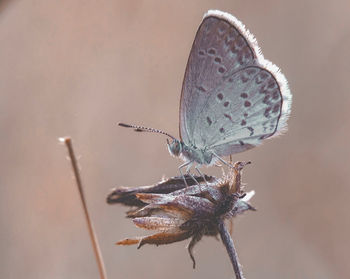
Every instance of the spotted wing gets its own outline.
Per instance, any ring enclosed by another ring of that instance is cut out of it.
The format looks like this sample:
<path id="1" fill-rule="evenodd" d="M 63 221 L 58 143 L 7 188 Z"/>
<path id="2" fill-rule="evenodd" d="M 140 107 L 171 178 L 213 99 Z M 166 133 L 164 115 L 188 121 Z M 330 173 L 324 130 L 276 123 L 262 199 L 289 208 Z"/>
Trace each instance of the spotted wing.
<path id="1" fill-rule="evenodd" d="M 197 139 L 197 146 L 207 148 L 214 151 L 217 155 L 222 156 L 240 152 L 256 146 L 264 139 L 276 134 L 280 120 L 283 114 L 283 99 L 278 82 L 272 73 L 262 67 L 254 66 L 250 66 L 238 71 L 225 79 L 223 83 L 209 95 L 196 120 L 196 127 L 202 127 L 194 129 L 194 138 Z"/>
<path id="2" fill-rule="evenodd" d="M 202 23 L 197 32 L 188 61 L 183 85 L 180 108 L 180 132 L 182 140 L 187 144 L 194 145 L 199 148 L 210 148 L 219 155 L 226 155 L 243 151 L 257 145 L 263 139 L 274 135 L 285 126 L 289 113 L 291 98 L 285 79 L 276 66 L 264 59 L 254 38 L 235 17 L 229 14 L 217 11 L 209 11 L 205 16 Z"/>

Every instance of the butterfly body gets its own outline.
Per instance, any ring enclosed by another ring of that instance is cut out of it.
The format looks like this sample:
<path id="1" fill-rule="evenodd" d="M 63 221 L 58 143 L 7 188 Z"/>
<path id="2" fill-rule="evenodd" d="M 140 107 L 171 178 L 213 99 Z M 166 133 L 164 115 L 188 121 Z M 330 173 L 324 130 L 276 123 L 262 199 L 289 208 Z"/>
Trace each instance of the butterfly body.
<path id="1" fill-rule="evenodd" d="M 210 165 L 216 160 L 213 160 L 213 153 L 205 148 L 203 149 L 199 149 L 195 146 L 186 145 L 185 143 L 176 139 L 172 143 L 168 143 L 168 149 L 171 155 L 175 157 L 180 157 L 183 161 L 188 162 L 194 162 L 200 165 Z"/>

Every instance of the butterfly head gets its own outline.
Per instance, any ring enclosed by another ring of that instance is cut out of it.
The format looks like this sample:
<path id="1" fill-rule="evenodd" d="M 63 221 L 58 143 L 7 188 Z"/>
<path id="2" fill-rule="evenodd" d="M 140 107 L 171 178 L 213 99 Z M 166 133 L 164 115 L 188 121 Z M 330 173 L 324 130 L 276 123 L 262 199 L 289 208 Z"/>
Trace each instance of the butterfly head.
<path id="1" fill-rule="evenodd" d="M 183 148 L 183 143 L 177 139 L 173 138 L 172 137 L 171 143 L 168 138 L 167 141 L 167 143 L 168 149 L 171 155 L 176 156 L 174 157 L 179 157 L 182 152 Z"/>

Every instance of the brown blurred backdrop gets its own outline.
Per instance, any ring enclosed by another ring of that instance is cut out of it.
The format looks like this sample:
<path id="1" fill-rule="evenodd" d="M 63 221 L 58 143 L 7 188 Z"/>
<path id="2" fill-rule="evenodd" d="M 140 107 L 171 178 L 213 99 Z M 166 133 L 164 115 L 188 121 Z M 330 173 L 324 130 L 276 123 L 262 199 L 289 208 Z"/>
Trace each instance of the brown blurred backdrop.
<path id="1" fill-rule="evenodd" d="M 253 164 L 245 169 L 244 178 L 248 190 L 254 189 L 257 193 L 252 202 L 259 210 L 238 218 L 235 223 L 234 237 L 246 278 L 349 278 L 350 193 L 349 180 L 349 138 L 350 96 L 348 88 L 350 68 L 350 1 L 258 1 L 210 0 L 182 1 L 81 1 L 13 0 L 0 3 L 0 278 L 99 278 L 65 147 L 58 144 L 57 137 L 68 135 L 72 137 L 76 151 L 81 157 L 79 161 L 89 207 L 100 242 L 109 278 L 233 278 L 232 269 L 223 246 L 216 239 L 204 238 L 195 249 L 197 268 L 194 272 L 185 247 L 188 241 L 161 247 L 144 246 L 140 251 L 133 247 L 115 247 L 114 242 L 128 236 L 142 235 L 146 233 L 124 218 L 124 207 L 106 205 L 105 196 L 116 185 L 146 185 L 158 181 L 162 175 L 176 175 L 179 161 L 168 155 L 164 137 L 150 134 L 138 134 L 115 126 L 118 121 L 149 125 L 178 136 L 178 114 L 180 93 L 186 62 L 195 33 L 204 13 L 209 9 L 219 9 L 232 13 L 241 20 L 257 38 L 265 57 L 280 66 L 289 81 L 294 98 L 288 133 L 259 147 L 235 156 L 234 160 L 251 160 Z M 202 169 L 209 173 L 221 173 L 213 169 Z"/>

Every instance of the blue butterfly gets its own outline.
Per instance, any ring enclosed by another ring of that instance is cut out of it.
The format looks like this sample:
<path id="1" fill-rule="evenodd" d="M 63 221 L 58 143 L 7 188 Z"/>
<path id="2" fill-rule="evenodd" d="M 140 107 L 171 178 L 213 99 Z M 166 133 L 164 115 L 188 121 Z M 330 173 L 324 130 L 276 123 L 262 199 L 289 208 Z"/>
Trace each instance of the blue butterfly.
<path id="1" fill-rule="evenodd" d="M 206 13 L 198 30 L 191 50 L 186 69 L 183 84 L 180 105 L 180 140 L 160 130 L 140 126 L 118 123 L 123 127 L 133 128 L 137 131 L 160 133 L 169 137 L 172 141 L 167 140 L 168 149 L 171 155 L 182 158 L 185 162 L 178 168 L 183 176 L 181 169 L 187 166 L 187 173 L 194 162 L 196 164 L 195 168 L 200 173 L 198 166 L 203 165 L 211 165 L 218 161 L 228 164 L 222 157 L 248 150 L 258 145 L 265 139 L 278 135 L 286 128 L 291 106 L 292 97 L 286 79 L 277 66 L 265 59 L 262 54 L 255 38 L 238 19 L 227 13 L 215 10 L 211 10 Z"/>

